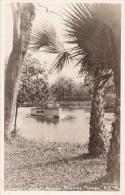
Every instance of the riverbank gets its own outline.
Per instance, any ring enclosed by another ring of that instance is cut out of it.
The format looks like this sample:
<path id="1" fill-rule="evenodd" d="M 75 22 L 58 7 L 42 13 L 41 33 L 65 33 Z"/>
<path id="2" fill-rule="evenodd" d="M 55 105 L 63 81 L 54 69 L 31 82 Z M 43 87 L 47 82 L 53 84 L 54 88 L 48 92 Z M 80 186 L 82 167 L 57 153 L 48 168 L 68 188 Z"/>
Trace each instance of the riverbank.
<path id="1" fill-rule="evenodd" d="M 78 144 L 60 143 L 40 143 L 33 141 L 29 141 L 17 136 L 17 137 L 12 139 L 11 143 L 5 143 L 5 190 L 49 190 L 86 190 L 90 188 L 89 184 L 94 181 L 95 181 L 106 175 L 106 157 L 94 158 L 90 158 L 87 154 L 87 145 Z M 99 186 L 95 186 L 92 190 L 100 190 L 100 184 Z"/>
<path id="2" fill-rule="evenodd" d="M 57 101 L 57 103 L 59 103 L 61 108 L 76 109 L 85 109 L 89 111 L 90 111 L 91 107 L 91 101 L 59 101 L 61 102 Z M 104 100 L 104 111 L 106 112 L 113 113 L 113 109 L 114 109 L 113 103 L 110 103 L 106 101 L 106 103 Z M 22 105 L 19 106 L 22 107 L 36 107 L 39 105 L 35 104 L 27 104 L 29 103 Z"/>

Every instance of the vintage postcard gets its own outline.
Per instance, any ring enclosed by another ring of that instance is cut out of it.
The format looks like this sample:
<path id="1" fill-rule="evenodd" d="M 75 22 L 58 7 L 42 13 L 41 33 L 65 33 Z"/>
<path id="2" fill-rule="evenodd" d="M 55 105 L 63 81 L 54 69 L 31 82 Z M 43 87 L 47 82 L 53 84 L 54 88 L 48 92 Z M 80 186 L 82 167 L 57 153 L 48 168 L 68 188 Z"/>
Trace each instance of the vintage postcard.
<path id="1" fill-rule="evenodd" d="M 125 32 L 124 16 L 125 10 L 124 1 L 90 1 L 80 0 L 76 1 L 70 0 L 59 1 L 55 0 L 24 1 L 10 0 L 5 0 L 0 2 L 1 16 L 1 31 L 0 35 L 1 45 L 1 65 L 0 69 L 1 79 L 0 90 L 1 94 L 0 109 L 1 163 L 1 195 L 16 195 L 18 194 L 27 195 L 47 193 L 60 193 L 105 194 L 109 193 L 122 195 L 125 194 L 125 189 L 123 184 L 125 180 L 123 172 L 125 171 L 124 141 L 125 137 L 124 131 L 125 97 L 124 82 L 125 84 L 124 30 Z"/>

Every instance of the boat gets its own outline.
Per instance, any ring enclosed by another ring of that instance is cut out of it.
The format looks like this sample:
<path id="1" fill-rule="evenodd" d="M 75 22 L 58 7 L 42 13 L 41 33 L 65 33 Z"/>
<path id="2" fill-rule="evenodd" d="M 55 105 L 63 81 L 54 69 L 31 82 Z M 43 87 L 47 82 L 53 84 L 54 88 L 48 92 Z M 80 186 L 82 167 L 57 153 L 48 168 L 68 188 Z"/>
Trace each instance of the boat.
<path id="1" fill-rule="evenodd" d="M 35 107 L 31 108 L 31 114 L 32 116 L 36 116 L 47 117 L 47 118 L 49 117 L 58 118 L 60 117 L 61 109 L 59 104 L 55 102 L 51 101 L 46 102 L 42 107 Z"/>

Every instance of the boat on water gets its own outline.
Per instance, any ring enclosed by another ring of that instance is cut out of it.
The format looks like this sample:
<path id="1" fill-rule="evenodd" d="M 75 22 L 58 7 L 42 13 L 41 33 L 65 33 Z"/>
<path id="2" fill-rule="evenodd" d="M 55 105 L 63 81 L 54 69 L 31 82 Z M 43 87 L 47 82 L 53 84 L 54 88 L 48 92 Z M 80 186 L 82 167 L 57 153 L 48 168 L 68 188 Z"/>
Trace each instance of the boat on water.
<path id="1" fill-rule="evenodd" d="M 39 116 L 49 118 L 47 117 L 59 118 L 60 116 L 61 110 L 60 105 L 55 102 L 51 101 L 46 102 L 42 107 L 35 107 L 31 108 L 31 115 L 34 116 Z"/>

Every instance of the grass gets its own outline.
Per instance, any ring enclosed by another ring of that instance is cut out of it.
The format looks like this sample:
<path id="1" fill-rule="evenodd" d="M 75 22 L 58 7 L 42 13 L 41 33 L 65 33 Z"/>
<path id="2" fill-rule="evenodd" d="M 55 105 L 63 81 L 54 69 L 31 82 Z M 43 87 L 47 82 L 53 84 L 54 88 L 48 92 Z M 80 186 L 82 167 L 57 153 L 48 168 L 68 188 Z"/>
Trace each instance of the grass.
<path id="1" fill-rule="evenodd" d="M 11 143 L 5 143 L 5 191 L 18 190 L 22 191 L 25 190 L 61 190 L 65 191 L 70 190 L 101 190 L 100 183 L 96 182 L 93 186 L 93 182 L 98 181 L 103 177 L 105 177 L 106 173 L 106 157 L 104 156 L 97 158 L 91 158 L 87 153 L 87 145 L 78 144 L 62 143 L 40 143 L 33 141 L 29 141 L 17 136 L 16 138 L 12 138 Z"/>

